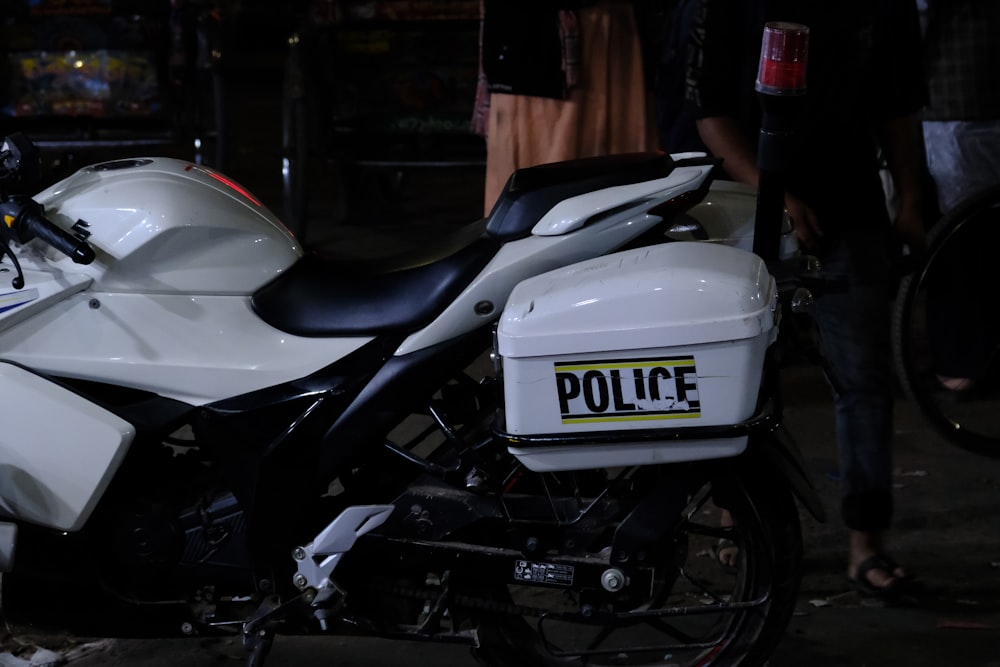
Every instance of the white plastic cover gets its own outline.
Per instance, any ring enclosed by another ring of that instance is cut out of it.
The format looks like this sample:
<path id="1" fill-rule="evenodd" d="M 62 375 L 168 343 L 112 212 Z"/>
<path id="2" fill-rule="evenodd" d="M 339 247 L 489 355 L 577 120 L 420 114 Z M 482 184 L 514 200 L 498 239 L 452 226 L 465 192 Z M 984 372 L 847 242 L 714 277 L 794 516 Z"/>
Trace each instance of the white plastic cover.
<path id="1" fill-rule="evenodd" d="M 776 295 L 774 282 L 759 257 L 731 246 L 697 242 L 677 242 L 646 249 L 627 251 L 570 266 L 521 282 L 510 297 L 498 330 L 498 350 L 502 357 L 506 433 L 516 436 L 667 429 L 736 424 L 752 416 L 756 404 L 765 353 L 775 336 Z M 532 470 L 565 470 L 675 462 L 737 455 L 746 447 L 746 435 L 700 439 L 618 439 L 613 443 L 557 444 L 512 444 L 510 452 Z"/>
<path id="2" fill-rule="evenodd" d="M 54 251 L 48 251 L 52 261 L 66 270 L 91 275 L 95 289 L 122 292 L 249 295 L 284 271 L 303 254 L 292 235 L 266 207 L 242 186 L 216 171 L 189 162 L 168 158 L 144 158 L 135 160 L 122 160 L 86 167 L 38 194 L 36 198 L 45 208 L 46 216 L 68 231 L 82 220 L 90 243 L 97 253 L 97 260 L 88 266 L 73 265 L 71 260 Z"/>
<path id="3" fill-rule="evenodd" d="M 604 256 L 546 273 L 520 283 L 511 294 L 498 329 L 499 352 L 505 359 L 633 349 L 648 349 L 748 339 L 773 329 L 776 297 L 773 281 L 760 257 L 739 249 L 721 245 L 691 242 L 677 242 Z"/>
<path id="4" fill-rule="evenodd" d="M 134 428 L 120 418 L 63 387 L 13 364 L 0 361 L 0 393 L 3 397 L 2 420 L 0 424 L 0 514 L 58 530 L 73 531 L 82 528 L 110 482 L 135 435 Z"/>

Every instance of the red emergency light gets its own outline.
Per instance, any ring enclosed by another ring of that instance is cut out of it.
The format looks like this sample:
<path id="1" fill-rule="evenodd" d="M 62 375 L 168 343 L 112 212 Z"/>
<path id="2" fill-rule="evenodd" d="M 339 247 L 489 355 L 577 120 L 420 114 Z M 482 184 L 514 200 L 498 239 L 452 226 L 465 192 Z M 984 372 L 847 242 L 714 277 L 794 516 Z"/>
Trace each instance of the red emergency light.
<path id="1" fill-rule="evenodd" d="M 787 22 L 773 22 L 765 24 L 756 87 L 758 92 L 770 95 L 783 96 L 803 95 L 806 91 L 806 77 L 808 53 L 809 27 L 800 24 Z"/>

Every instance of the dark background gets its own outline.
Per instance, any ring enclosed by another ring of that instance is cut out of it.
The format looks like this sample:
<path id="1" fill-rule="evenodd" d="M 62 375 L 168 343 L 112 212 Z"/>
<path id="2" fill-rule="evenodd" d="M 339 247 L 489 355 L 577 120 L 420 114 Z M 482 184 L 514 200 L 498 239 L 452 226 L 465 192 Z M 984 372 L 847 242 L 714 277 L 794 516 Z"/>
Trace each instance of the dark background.
<path id="1" fill-rule="evenodd" d="M 417 234 L 422 224 L 466 222 L 481 216 L 484 142 L 464 128 L 471 122 L 478 51 L 478 3 L 474 0 L 372 0 L 221 1 L 145 2 L 118 0 L 0 0 L 0 134 L 22 131 L 43 149 L 43 187 L 87 164 L 112 158 L 164 155 L 197 161 L 221 170 L 250 189 L 307 243 L 323 243 L 333 227 L 415 226 Z M 29 70 L 19 58 L 76 53 L 107 53 L 116 65 L 83 78 L 67 64 Z M 454 167 L 440 158 L 443 135 L 416 129 L 403 144 L 390 122 L 440 126 L 447 113 L 449 143 L 459 134 L 463 161 Z M 294 171 L 307 185 L 294 196 L 282 176 L 285 157 L 299 158 Z M 115 66 L 149 62 L 150 71 L 129 71 L 128 88 L 107 72 Z M 108 97 L 93 91 L 102 78 L 112 78 L 110 100 L 67 104 L 66 98 Z M 298 93 L 301 133 L 289 138 L 289 98 Z M 373 162 L 394 150 L 407 164 Z M 361 118 L 346 134 L 332 119 Z M 298 61 L 292 60 L 289 42 L 297 37 L 302 45 Z"/>

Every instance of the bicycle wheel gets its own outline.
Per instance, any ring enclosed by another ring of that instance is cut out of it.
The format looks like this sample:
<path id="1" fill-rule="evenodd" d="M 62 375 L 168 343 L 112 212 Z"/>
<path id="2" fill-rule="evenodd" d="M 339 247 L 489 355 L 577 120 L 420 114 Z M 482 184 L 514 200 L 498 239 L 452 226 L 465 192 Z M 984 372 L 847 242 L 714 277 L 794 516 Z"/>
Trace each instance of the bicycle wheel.
<path id="1" fill-rule="evenodd" d="M 997 353 L 1000 331 L 995 300 L 997 275 L 993 266 L 1000 238 L 1000 185 L 974 195 L 947 214 L 928 233 L 928 252 L 921 266 L 901 281 L 893 318 L 893 336 L 895 363 L 904 390 L 933 427 L 951 442 L 963 448 L 989 457 L 1000 458 L 1000 357 Z M 972 385 L 963 391 L 948 390 L 942 382 L 942 378 L 966 378 Z"/>

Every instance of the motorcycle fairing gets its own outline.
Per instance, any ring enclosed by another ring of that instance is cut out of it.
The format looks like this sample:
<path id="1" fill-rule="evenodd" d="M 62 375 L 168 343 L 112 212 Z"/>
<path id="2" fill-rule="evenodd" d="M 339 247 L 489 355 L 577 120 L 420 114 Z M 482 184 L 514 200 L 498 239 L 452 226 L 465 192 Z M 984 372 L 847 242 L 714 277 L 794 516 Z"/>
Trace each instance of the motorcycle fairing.
<path id="1" fill-rule="evenodd" d="M 0 331 L 0 346 L 6 358 L 50 375 L 119 385 L 197 406 L 302 378 L 321 369 L 365 344 L 371 337 L 310 338 L 291 335 L 266 324 L 251 309 L 248 297 L 201 295 L 113 293 L 86 291 L 73 294 L 30 318 Z"/>
<path id="2" fill-rule="evenodd" d="M 158 396 L 153 393 L 112 384 L 95 382 L 63 377 L 59 377 L 54 379 L 92 402 L 113 413 L 132 425 L 137 430 L 137 438 L 152 437 L 159 442 L 187 424 L 192 414 L 197 408 L 178 401 Z"/>
<path id="3" fill-rule="evenodd" d="M 675 169 L 669 176 L 656 180 L 613 187 L 580 195 L 557 203 L 544 215 L 532 229 L 532 233 L 539 236 L 555 236 L 569 233 L 600 219 L 634 203 L 662 196 L 664 192 L 671 191 L 678 194 L 698 192 L 705 172 L 700 169 Z"/>
<path id="4" fill-rule="evenodd" d="M 197 438 L 207 444 L 222 463 L 228 483 L 250 516 L 250 530 L 262 540 L 250 542 L 258 551 L 280 542 L 279 535 L 301 540 L 303 535 L 294 532 L 300 521 L 308 525 L 312 519 L 304 508 L 317 506 L 316 502 L 333 479 L 362 459 L 382 450 L 387 433 L 409 414 L 426 410 L 425 398 L 449 380 L 462 360 L 470 364 L 488 344 L 490 333 L 487 328 L 405 356 L 392 355 L 400 338 L 392 336 L 379 337 L 328 367 L 305 378 L 203 406 L 197 412 L 194 425 Z M 421 464 L 399 458 L 393 459 L 412 470 Z M 390 479 L 387 470 L 379 483 Z"/>
<path id="5" fill-rule="evenodd" d="M 373 444 L 408 414 L 427 409 L 423 402 L 428 395 L 454 377 L 456 370 L 468 367 L 489 345 L 491 333 L 488 325 L 477 330 L 407 355 L 395 354 L 367 384 L 357 398 L 333 424 L 323 439 L 321 469 L 327 473 L 339 470 L 367 445 Z"/>
<path id="6" fill-rule="evenodd" d="M 0 393 L 3 397 L 3 427 L 0 431 L 0 512 L 7 516 L 63 531 L 77 531 L 84 525 L 116 472 L 136 434 L 132 425 L 67 388 L 31 371 L 7 361 L 0 361 Z"/>
<path id="7" fill-rule="evenodd" d="M 194 424 L 195 436 L 210 448 L 223 466 L 229 485 L 247 511 L 259 509 L 279 522 L 287 523 L 287 516 L 280 511 L 286 504 L 317 497 L 332 477 L 331 471 L 319 466 L 326 448 L 347 448 L 348 444 L 330 432 L 330 425 L 339 418 L 386 363 L 399 341 L 399 337 L 383 336 L 373 340 L 321 370 L 291 382 L 259 390 L 204 406 L 198 411 Z M 372 424 L 377 428 L 384 428 L 384 424 Z"/>
<path id="8" fill-rule="evenodd" d="M 331 498 L 322 498 L 329 483 L 353 463 L 379 455 L 387 430 L 414 409 L 414 401 L 420 401 L 454 371 L 454 356 L 473 356 L 484 348 L 488 331 L 401 358 L 391 355 L 400 338 L 391 336 L 379 337 L 323 370 L 296 381 L 207 405 L 193 413 L 195 438 L 217 460 L 245 518 L 246 543 L 252 558 L 259 563 L 273 563 L 275 558 L 287 558 L 288 544 L 301 541 L 329 519 Z M 378 483 L 391 479 L 390 471 L 383 468 Z"/>
<path id="9" fill-rule="evenodd" d="M 488 217 L 488 232 L 500 240 L 506 242 L 526 237 L 546 213 L 561 201 L 586 194 L 592 191 L 667 177 L 674 168 L 674 162 L 670 155 L 659 153 L 634 153 L 595 157 L 518 169 L 512 174 Z"/>
<path id="10" fill-rule="evenodd" d="M 110 628 L 151 621 L 150 617 L 130 617 L 144 590 L 158 591 L 172 580 L 190 582 L 180 595 L 182 599 L 199 585 L 240 582 L 252 588 L 254 564 L 266 568 L 288 556 L 287 545 L 307 534 L 301 525 L 315 525 L 325 514 L 316 482 L 320 477 L 315 466 L 321 434 L 389 357 L 399 343 L 399 337 L 380 337 L 318 372 L 286 384 L 253 392 L 198 409 L 145 393 L 75 380 L 67 391 L 87 414 L 104 415 L 110 423 L 124 423 L 120 416 L 142 407 L 158 412 L 162 417 L 138 428 L 123 460 L 106 466 L 107 476 L 95 489 L 94 500 L 76 524 L 34 521 L 22 512 L 15 518 L 26 523 L 22 541 L 27 548 L 64 555 L 74 566 L 59 573 L 72 580 L 55 585 L 62 593 L 70 583 L 91 586 L 100 575 L 91 569 L 95 557 L 109 568 L 107 577 L 132 589 L 125 599 L 121 589 L 106 582 L 89 590 L 88 605 L 111 604 L 114 609 L 126 609 L 125 617 L 106 618 Z M 11 420 L 14 427 L 0 436 L 0 474 L 18 460 L 7 451 L 7 435 L 33 448 L 33 455 L 50 451 L 57 444 L 70 452 L 59 459 L 62 468 L 72 466 L 72 476 L 64 474 L 59 483 L 86 478 L 91 460 L 80 457 L 83 444 L 94 440 L 88 430 L 53 440 L 40 449 L 20 432 L 18 420 Z M 197 461 L 164 464 L 159 452 L 166 429 L 177 426 L 179 419 L 191 424 L 195 438 L 186 445 L 202 450 L 203 460 L 218 463 L 210 469 Z M 54 578 L 50 570 L 38 569 L 31 558 L 22 558 L 15 574 L 26 576 L 30 586 Z M 0 361 L 0 390 L 14 395 L 5 377 L 16 374 L 18 392 L 31 371 Z M 191 619 L 190 611 L 182 602 L 163 609 L 169 632 Z M 214 476 L 219 472 L 226 485 L 203 487 L 188 474 Z M 59 407 L 59 413 L 66 429 L 74 427 L 72 411 Z M 38 419 L 38 412 L 19 410 L 27 419 Z M 96 542 L 102 551 L 82 557 Z M 25 400 L 40 404 L 30 390 Z M 86 530 L 67 533 L 51 531 L 79 528 Z M 157 634 L 165 629 L 154 621 Z M 16 400 L 13 409 L 24 407 Z M 50 387 L 63 387 L 54 380 Z"/>
<path id="11" fill-rule="evenodd" d="M 96 614 L 70 614 L 63 622 L 90 635 L 136 627 L 140 633 L 170 633 L 195 619 L 184 602 L 157 605 L 157 615 L 136 614 L 137 603 L 160 595 L 177 581 L 171 600 L 182 600 L 202 586 L 229 587 L 242 593 L 253 589 L 254 576 L 290 559 L 288 546 L 309 533 L 304 528 L 329 519 L 329 510 L 321 503 L 316 462 L 321 434 L 390 356 L 400 338 L 384 337 L 375 340 L 318 372 L 286 384 L 187 411 L 186 416 L 196 438 L 180 446 L 202 451 L 162 459 L 162 427 L 185 415 L 182 404 L 154 405 L 167 419 L 138 432 L 121 465 L 108 466 L 108 474 L 118 473 L 106 488 L 82 532 L 54 533 L 51 525 L 22 525 L 22 553 L 56 554 L 69 563 L 54 576 L 50 559 L 21 558 L 14 574 L 31 590 L 44 583 L 71 600 L 85 599 L 88 608 L 102 610 Z M 121 390 L 113 386 L 74 381 L 74 388 L 88 407 L 109 400 L 108 411 L 128 414 L 135 402 L 167 400 Z M 62 459 L 64 465 L 81 466 L 77 450 Z M 46 596 L 44 606 L 52 606 L 54 595 Z"/>
<path id="12" fill-rule="evenodd" d="M 546 211 L 515 208 L 504 212 L 503 219 L 518 225 L 532 221 L 532 231 L 511 244 L 507 241 L 506 231 L 493 224 L 505 201 L 520 201 L 508 192 L 503 193 L 487 225 L 487 232 L 504 243 L 486 266 L 434 321 L 407 338 L 396 353 L 403 355 L 438 343 L 450 337 L 471 331 L 494 320 L 517 284 L 528 277 L 618 250 L 658 228 L 665 220 L 658 208 L 694 194 L 700 196 L 707 185 L 714 162 L 698 160 L 693 164 L 673 170 L 666 182 L 657 185 L 655 198 L 649 192 L 622 191 L 612 186 L 584 196 L 590 204 L 601 210 L 600 214 L 552 226 L 544 235 L 537 233 L 537 222 Z M 572 173 L 572 164 L 553 167 L 554 173 Z M 570 233 L 579 226 L 585 226 L 586 232 Z M 528 189 L 528 193 L 547 192 L 544 188 L 539 191 Z"/>
<path id="13" fill-rule="evenodd" d="M 93 282 L 88 277 L 77 273 L 65 274 L 56 272 L 34 270 L 24 267 L 25 289 L 15 290 L 2 276 L 10 275 L 4 266 L 0 271 L 0 331 L 15 325 L 74 293 L 87 288 Z"/>

